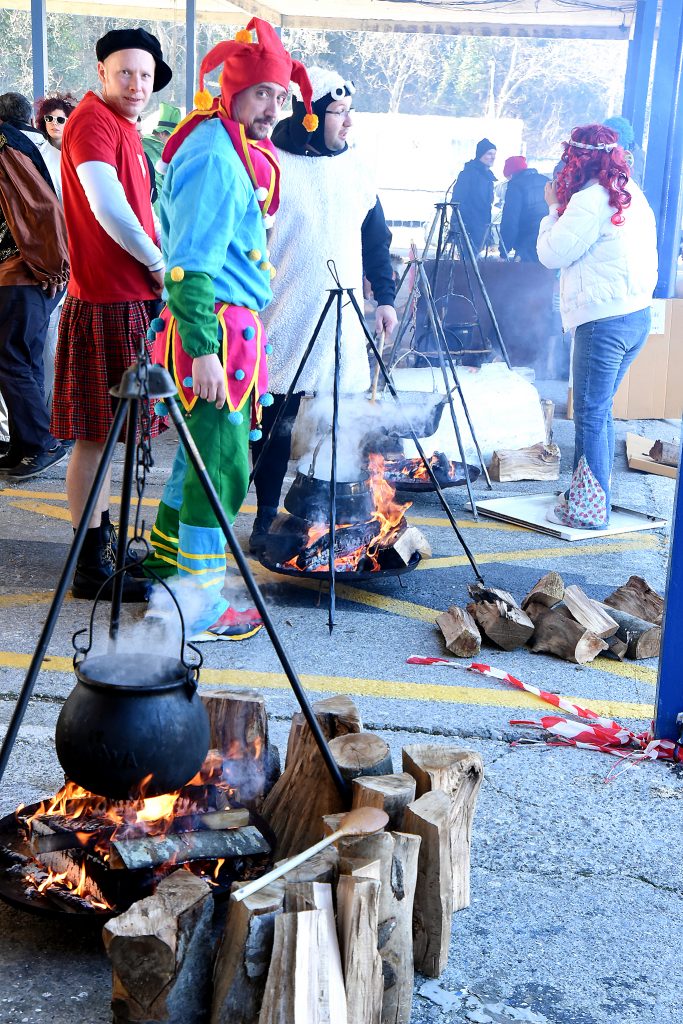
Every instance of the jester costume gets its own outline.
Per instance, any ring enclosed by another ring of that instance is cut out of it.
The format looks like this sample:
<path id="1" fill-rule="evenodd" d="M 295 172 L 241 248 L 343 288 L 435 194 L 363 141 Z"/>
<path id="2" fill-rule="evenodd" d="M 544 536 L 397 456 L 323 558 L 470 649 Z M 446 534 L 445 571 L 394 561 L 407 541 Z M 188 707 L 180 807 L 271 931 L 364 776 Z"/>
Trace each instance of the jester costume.
<path id="1" fill-rule="evenodd" d="M 229 520 L 234 521 L 248 490 L 248 441 L 260 438 L 261 406 L 273 402 L 267 391 L 267 355 L 270 347 L 258 314 L 272 299 L 266 232 L 279 201 L 279 167 L 271 141 L 248 140 L 243 125 L 227 116 L 236 82 L 244 88 L 262 81 L 283 82 L 285 89 L 297 68 L 268 24 L 253 18 L 260 43 L 241 40 L 220 44 L 203 60 L 199 80 L 225 56 L 221 97 L 190 113 L 169 139 L 162 156 L 167 168 L 160 209 L 167 303 L 161 317 L 153 322 L 155 361 L 165 365 L 174 379 L 187 422 Z M 151 536 L 154 553 L 144 564 L 162 578 L 178 577 L 182 585 L 176 589 L 190 635 L 197 639 L 216 639 L 204 632 L 221 620 L 229 606 L 222 592 L 226 565 L 224 537 L 195 471 L 179 446 Z M 224 370 L 227 401 L 222 409 L 194 394 L 192 376 L 193 358 L 217 354 Z M 236 72 L 233 59 L 245 55 Z M 262 55 L 253 68 L 255 51 Z"/>

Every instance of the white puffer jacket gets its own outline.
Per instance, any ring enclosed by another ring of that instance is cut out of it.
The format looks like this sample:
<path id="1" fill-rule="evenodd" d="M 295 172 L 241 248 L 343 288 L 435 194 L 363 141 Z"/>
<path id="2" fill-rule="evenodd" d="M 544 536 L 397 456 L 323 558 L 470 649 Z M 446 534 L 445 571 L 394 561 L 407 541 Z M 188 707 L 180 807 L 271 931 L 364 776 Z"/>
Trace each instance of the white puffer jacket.
<path id="1" fill-rule="evenodd" d="M 591 321 L 635 312 L 650 305 L 657 280 L 656 226 L 653 213 L 640 187 L 631 180 L 626 186 L 632 197 L 631 205 L 623 211 L 624 222 L 619 227 L 610 221 L 616 210 L 609 205 L 609 193 L 599 182 L 594 181 L 572 196 L 563 215 L 558 218 L 558 206 L 554 205 L 540 224 L 537 251 L 541 264 L 552 269 L 560 269 L 560 306 L 563 324 L 566 330 Z"/>

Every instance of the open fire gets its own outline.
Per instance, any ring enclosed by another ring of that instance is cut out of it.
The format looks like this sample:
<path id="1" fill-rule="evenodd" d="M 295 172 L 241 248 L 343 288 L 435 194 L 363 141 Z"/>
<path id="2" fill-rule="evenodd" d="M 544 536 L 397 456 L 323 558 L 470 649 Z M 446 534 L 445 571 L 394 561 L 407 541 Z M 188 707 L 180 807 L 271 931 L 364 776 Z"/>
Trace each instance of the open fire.
<path id="1" fill-rule="evenodd" d="M 396 458 L 387 461 L 385 467 L 386 479 L 399 490 L 433 490 L 434 486 L 422 458 Z M 449 460 L 444 453 L 436 451 L 427 460 L 439 484 L 443 488 L 466 483 L 462 462 Z M 480 471 L 471 466 L 466 466 L 471 481 L 476 479 Z"/>
<path id="2" fill-rule="evenodd" d="M 267 828 L 253 812 L 237 803 L 238 794 L 231 780 L 235 760 L 212 749 L 198 774 L 180 791 L 146 798 L 144 783 L 139 798 L 114 802 L 68 782 L 51 798 L 29 808 L 19 807 L 15 813 L 15 835 L 8 835 L 6 818 L 0 831 L 0 860 L 6 876 L 12 876 L 15 890 L 22 887 L 26 903 L 47 901 L 61 909 L 105 913 L 118 912 L 154 890 L 161 879 L 179 866 L 205 879 L 220 892 L 227 890 L 234 878 L 263 872 L 270 862 L 271 837 Z"/>

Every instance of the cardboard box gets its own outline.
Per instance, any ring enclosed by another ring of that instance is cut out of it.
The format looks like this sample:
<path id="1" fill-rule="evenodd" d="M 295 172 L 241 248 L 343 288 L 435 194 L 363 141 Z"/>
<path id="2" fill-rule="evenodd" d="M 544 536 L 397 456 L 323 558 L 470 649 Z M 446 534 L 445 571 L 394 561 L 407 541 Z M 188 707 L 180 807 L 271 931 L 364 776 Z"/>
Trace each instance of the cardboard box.
<path id="1" fill-rule="evenodd" d="M 625 376 L 614 398 L 613 415 L 616 419 L 679 419 L 683 414 L 683 299 L 653 300 L 653 330 L 643 348 Z M 572 386 L 568 390 L 567 418 L 573 418 Z"/>
<path id="2" fill-rule="evenodd" d="M 636 470 L 675 479 L 678 471 L 676 467 L 665 465 L 657 462 L 653 459 L 648 454 L 654 443 L 654 439 L 649 439 L 627 432 L 626 439 L 626 450 L 629 469 Z"/>

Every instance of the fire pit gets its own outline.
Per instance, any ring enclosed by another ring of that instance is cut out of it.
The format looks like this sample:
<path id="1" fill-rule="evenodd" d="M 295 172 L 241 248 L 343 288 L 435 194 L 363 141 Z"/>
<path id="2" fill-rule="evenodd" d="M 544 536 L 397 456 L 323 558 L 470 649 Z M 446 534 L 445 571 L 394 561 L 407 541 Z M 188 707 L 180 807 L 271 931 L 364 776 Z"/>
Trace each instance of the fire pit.
<path id="1" fill-rule="evenodd" d="M 385 478 L 399 491 L 412 493 L 433 491 L 434 487 L 421 458 L 391 458 L 385 462 Z M 428 461 L 442 489 L 466 484 L 467 480 L 474 482 L 480 474 L 480 469 L 472 465 L 448 459 L 444 453 L 435 452 Z"/>
<path id="2" fill-rule="evenodd" d="M 230 781 L 231 761 L 211 750 L 197 776 L 176 793 L 118 802 L 91 793 L 69 781 L 53 798 L 22 808 L 0 820 L 0 897 L 12 905 L 41 913 L 62 913 L 109 916 L 128 908 L 134 902 L 153 893 L 162 877 L 181 867 L 209 881 L 218 897 L 227 893 L 233 880 L 258 876 L 270 867 L 275 841 L 271 830 L 256 812 L 240 805 Z"/>
<path id="3" fill-rule="evenodd" d="M 336 524 L 334 533 L 335 573 L 356 580 L 370 580 L 385 574 L 398 575 L 415 569 L 422 556 L 418 546 L 401 544 L 401 539 L 409 532 L 412 539 L 417 532 L 409 530 L 404 516 L 411 504 L 395 502 L 395 490 L 385 477 L 385 462 L 382 455 L 370 454 L 368 458 L 368 475 L 357 486 L 355 492 L 351 483 L 340 483 L 337 488 L 344 488 L 339 501 L 343 518 Z M 279 514 L 272 524 L 261 559 L 262 564 L 272 571 L 289 576 L 322 580 L 330 577 L 330 529 L 324 513 L 329 506 L 329 481 L 316 480 L 315 485 L 310 483 L 309 478 L 299 473 L 283 503 L 289 512 Z M 305 487 L 312 495 L 311 502 L 306 503 L 303 481 L 309 481 Z M 320 488 L 326 489 L 327 501 L 321 501 L 318 494 Z M 358 514 L 352 517 L 354 507 L 358 507 Z M 425 542 L 421 553 L 428 551 Z"/>

